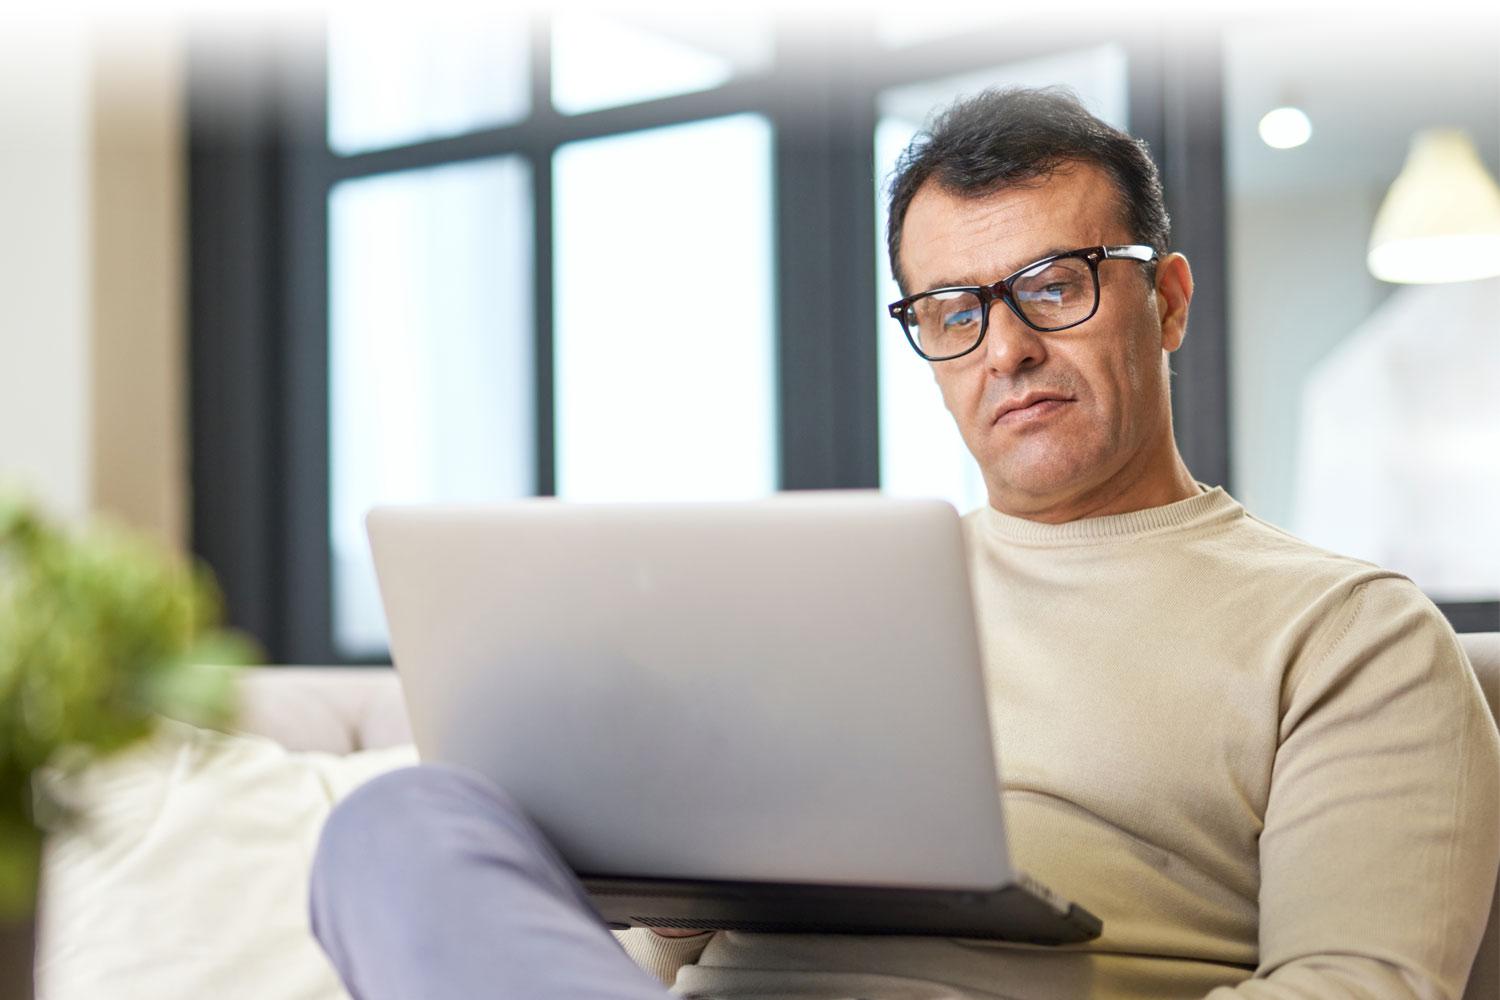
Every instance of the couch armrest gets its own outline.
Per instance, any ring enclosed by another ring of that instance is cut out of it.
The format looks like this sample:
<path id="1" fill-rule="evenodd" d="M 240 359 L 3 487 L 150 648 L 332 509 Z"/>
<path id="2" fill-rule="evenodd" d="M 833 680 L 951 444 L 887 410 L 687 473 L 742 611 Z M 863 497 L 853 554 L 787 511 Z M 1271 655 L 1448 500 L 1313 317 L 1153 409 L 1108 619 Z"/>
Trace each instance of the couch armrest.
<path id="1" fill-rule="evenodd" d="M 312 750 L 343 754 L 358 750 L 386 747 L 410 742 L 412 738 L 398 676 L 390 667 L 334 667 L 278 666 L 249 668 L 240 672 L 238 679 L 240 706 L 234 730 L 270 737 L 291 750 Z"/>

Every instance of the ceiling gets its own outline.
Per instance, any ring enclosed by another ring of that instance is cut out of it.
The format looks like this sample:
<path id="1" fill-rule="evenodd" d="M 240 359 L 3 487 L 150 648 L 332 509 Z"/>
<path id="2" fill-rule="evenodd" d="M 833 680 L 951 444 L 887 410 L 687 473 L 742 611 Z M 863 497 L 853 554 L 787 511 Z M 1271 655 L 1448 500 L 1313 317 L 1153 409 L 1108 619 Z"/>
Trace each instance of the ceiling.
<path id="1" fill-rule="evenodd" d="M 1335 186 L 1358 186 L 1383 191 L 1399 171 L 1413 133 L 1427 127 L 1454 126 L 1467 129 L 1492 173 L 1500 174 L 1500 19 L 1456 16 L 1450 13 L 1421 22 L 1380 22 L 1351 25 L 1348 19 L 1295 19 L 1284 14 L 1273 20 L 1230 23 L 1226 34 L 1225 105 L 1226 154 L 1230 196 L 1270 197 L 1306 193 Z M 1309 114 L 1314 131 L 1308 144 L 1289 150 L 1273 150 L 1260 140 L 1255 128 L 1264 112 L 1284 104 L 1296 104 Z"/>

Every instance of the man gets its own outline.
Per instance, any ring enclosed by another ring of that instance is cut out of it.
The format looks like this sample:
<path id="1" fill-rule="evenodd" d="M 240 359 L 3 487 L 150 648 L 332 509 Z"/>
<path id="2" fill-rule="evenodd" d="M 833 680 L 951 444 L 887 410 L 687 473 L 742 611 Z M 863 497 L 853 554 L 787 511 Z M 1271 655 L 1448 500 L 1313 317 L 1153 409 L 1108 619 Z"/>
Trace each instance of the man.
<path id="1" fill-rule="evenodd" d="M 974 940 L 720 933 L 675 938 L 634 930 L 621 937 L 634 959 L 685 995 L 723 998 L 1458 997 L 1482 929 L 1497 866 L 1497 736 L 1469 667 L 1439 612 L 1404 578 L 1314 549 L 1252 518 L 1224 492 L 1195 483 L 1173 444 L 1167 357 L 1183 343 L 1194 283 L 1186 259 L 1168 251 L 1168 225 L 1156 173 L 1143 148 L 1057 92 L 989 92 L 954 106 L 907 152 L 893 182 L 888 250 L 905 297 L 890 309 L 931 371 L 987 483 L 990 505 L 966 519 L 1011 831 L 1016 864 L 1104 918 L 1104 936 L 1086 946 L 1043 950 Z M 617 949 L 572 878 L 504 794 L 461 772 L 419 768 L 380 779 L 353 795 L 330 819 L 313 876 L 316 930 L 356 997 L 664 997 L 662 987 Z"/>

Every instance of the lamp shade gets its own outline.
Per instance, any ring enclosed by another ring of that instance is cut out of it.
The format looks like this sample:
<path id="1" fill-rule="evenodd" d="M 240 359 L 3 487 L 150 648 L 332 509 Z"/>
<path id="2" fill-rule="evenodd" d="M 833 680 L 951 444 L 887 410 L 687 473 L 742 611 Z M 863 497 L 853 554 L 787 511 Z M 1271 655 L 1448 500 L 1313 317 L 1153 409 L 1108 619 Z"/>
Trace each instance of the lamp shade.
<path id="1" fill-rule="evenodd" d="M 1485 168 L 1467 134 L 1454 128 L 1420 132 L 1415 136 L 1402 171 L 1391 186 L 1376 216 L 1366 261 L 1372 274 L 1383 281 L 1403 283 L 1437 283 L 1470 280 L 1500 275 L 1500 188 Z"/>

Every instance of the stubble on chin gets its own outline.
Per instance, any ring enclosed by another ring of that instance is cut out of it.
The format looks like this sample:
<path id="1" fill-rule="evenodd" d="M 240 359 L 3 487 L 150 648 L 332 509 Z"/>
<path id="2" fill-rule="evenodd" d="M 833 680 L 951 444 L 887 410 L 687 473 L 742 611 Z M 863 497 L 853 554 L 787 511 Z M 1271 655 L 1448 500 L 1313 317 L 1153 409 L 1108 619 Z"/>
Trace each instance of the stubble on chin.
<path id="1" fill-rule="evenodd" d="M 1057 427 L 1039 433 L 1027 434 L 1003 443 L 992 436 L 973 451 L 979 461 L 992 505 L 1001 510 L 1021 516 L 1044 511 L 1096 488 L 1102 469 L 1107 479 L 1109 457 L 1117 448 L 1118 442 L 1111 428 L 1103 428 L 1101 433 L 1093 434 Z M 990 429 L 992 435 L 999 431 L 993 425 Z"/>

